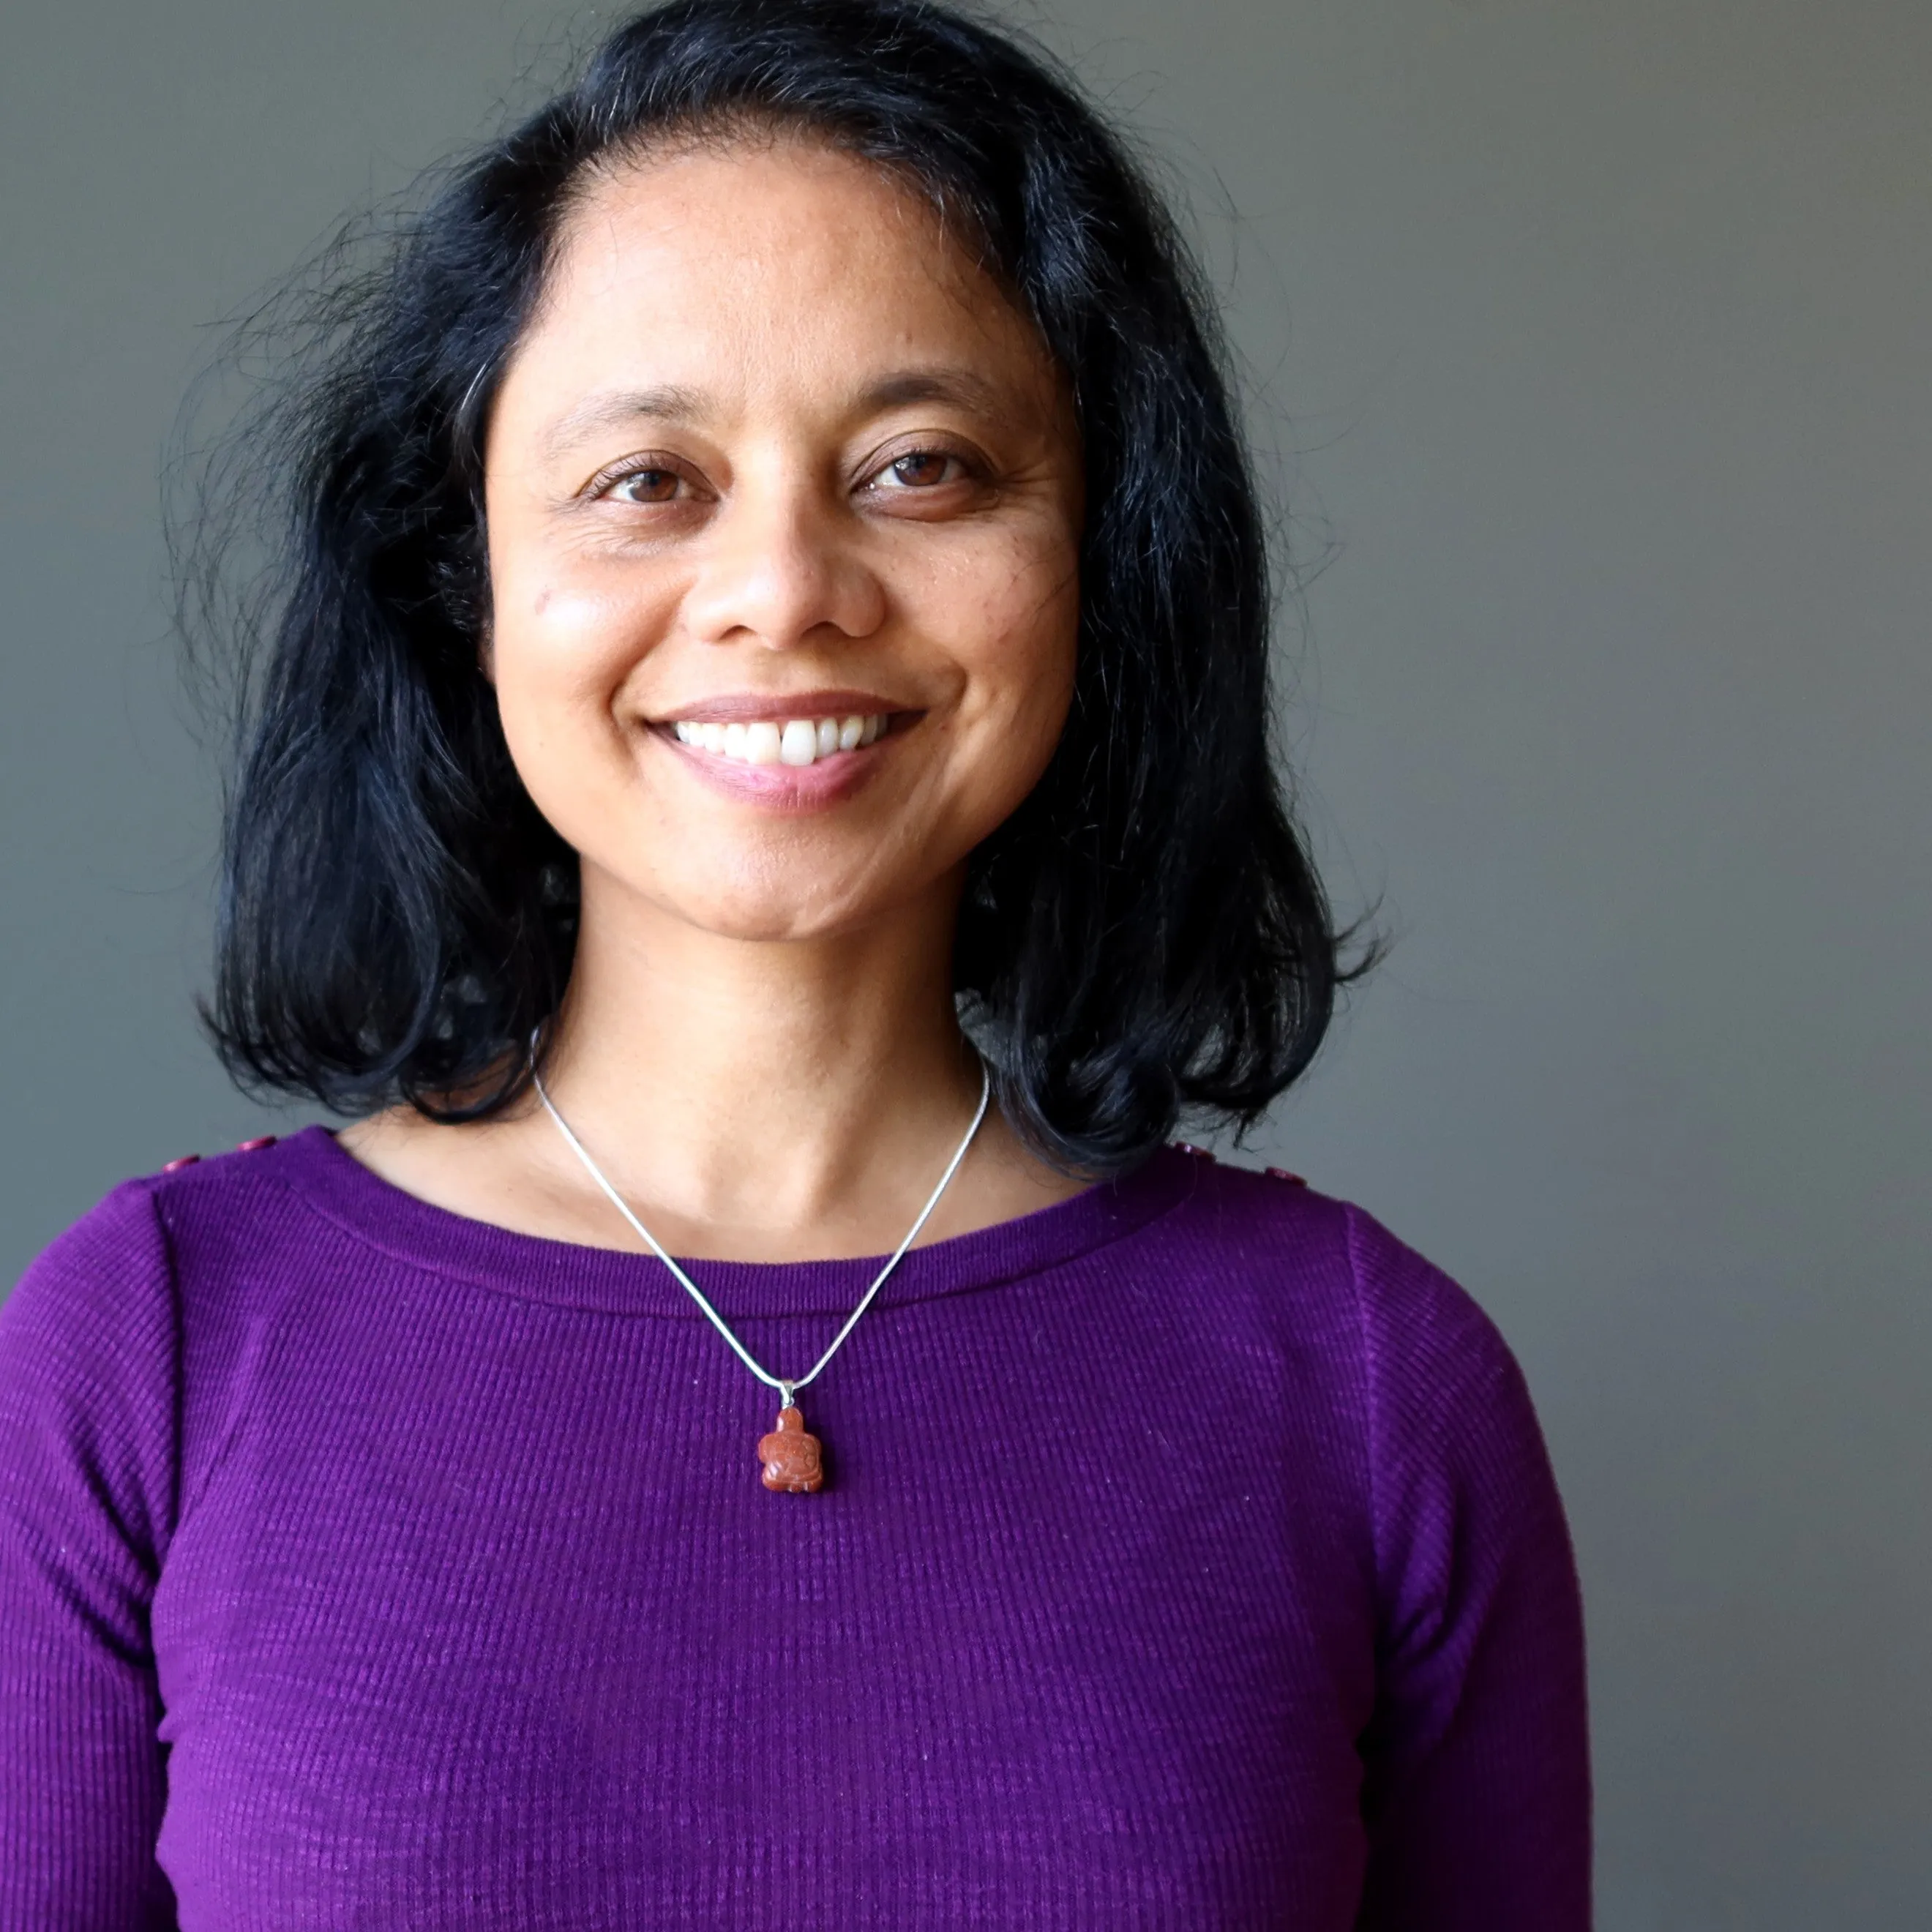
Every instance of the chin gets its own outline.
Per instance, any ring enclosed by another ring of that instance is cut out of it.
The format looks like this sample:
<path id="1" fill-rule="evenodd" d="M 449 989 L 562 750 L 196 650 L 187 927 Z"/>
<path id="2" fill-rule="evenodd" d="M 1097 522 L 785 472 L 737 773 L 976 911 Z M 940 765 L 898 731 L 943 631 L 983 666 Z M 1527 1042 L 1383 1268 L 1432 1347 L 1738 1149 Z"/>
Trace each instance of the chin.
<path id="1" fill-rule="evenodd" d="M 699 880 L 667 892 L 661 880 L 650 896 L 660 917 L 667 916 L 682 926 L 718 938 L 748 942 L 784 942 L 826 937 L 864 925 L 886 909 L 884 900 L 861 892 L 836 894 L 777 889 L 768 877 L 753 881 L 707 886 Z"/>
<path id="2" fill-rule="evenodd" d="M 778 943 L 815 938 L 852 922 L 842 920 L 828 922 L 811 910 L 793 906 L 748 905 L 723 909 L 709 904 L 703 908 L 679 908 L 681 922 L 698 931 L 716 938 L 749 943 Z"/>

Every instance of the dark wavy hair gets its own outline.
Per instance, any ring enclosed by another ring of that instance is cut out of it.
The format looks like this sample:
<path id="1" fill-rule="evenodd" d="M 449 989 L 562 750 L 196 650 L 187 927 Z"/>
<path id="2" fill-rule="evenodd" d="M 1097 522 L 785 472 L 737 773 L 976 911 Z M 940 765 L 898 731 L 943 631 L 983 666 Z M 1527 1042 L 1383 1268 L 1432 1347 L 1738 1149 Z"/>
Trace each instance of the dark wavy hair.
<path id="1" fill-rule="evenodd" d="M 1351 967 L 1271 758 L 1269 566 L 1264 530 L 1212 302 L 1159 196 L 1071 79 L 1012 34 L 922 0 L 674 0 L 611 32 L 572 86 L 450 172 L 434 198 L 390 235 L 375 268 L 326 281 L 300 368 L 225 478 L 249 496 L 280 484 L 267 597 L 241 632 L 240 737 L 226 802 L 214 987 L 203 1017 L 229 1070 L 246 1087 L 304 1094 L 350 1114 L 403 1100 L 440 1118 L 485 1115 L 517 1099 L 530 1077 L 524 1044 L 556 1008 L 572 968 L 578 910 L 576 856 L 538 814 L 512 766 L 478 650 L 487 610 L 482 435 L 494 389 L 541 290 L 561 224 L 592 171 L 664 140 L 764 129 L 805 134 L 890 170 L 925 194 L 1036 326 L 1070 385 L 1083 442 L 1086 491 L 1076 692 L 1064 735 L 1035 791 L 970 859 L 953 965 L 962 1018 L 994 1066 L 1001 1106 L 1032 1145 L 1072 1171 L 1119 1172 L 1168 1138 L 1184 1114 L 1249 1126 L 1311 1060 Z M 220 641 L 206 595 L 184 616 L 192 648 Z M 196 538 L 202 590 L 228 566 L 205 520 Z"/>

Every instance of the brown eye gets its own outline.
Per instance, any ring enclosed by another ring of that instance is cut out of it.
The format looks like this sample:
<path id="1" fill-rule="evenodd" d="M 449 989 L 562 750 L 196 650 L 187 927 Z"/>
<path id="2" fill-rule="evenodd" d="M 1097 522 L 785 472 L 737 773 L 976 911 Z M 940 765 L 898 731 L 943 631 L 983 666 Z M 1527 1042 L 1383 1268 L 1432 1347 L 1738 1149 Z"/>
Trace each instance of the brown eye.
<path id="1" fill-rule="evenodd" d="M 897 459 L 891 466 L 896 479 L 903 484 L 916 487 L 936 484 L 946 479 L 946 473 L 952 464 L 952 458 L 931 452 L 919 452 Z"/>
<path id="2" fill-rule="evenodd" d="M 910 451 L 889 463 L 874 478 L 874 486 L 890 490 L 914 490 L 930 488 L 958 480 L 964 473 L 964 466 L 958 458 L 939 451 Z"/>
<path id="3" fill-rule="evenodd" d="M 675 471 L 652 468 L 633 471 L 616 480 L 610 488 L 608 494 L 616 500 L 640 504 L 667 502 L 676 500 L 682 480 Z"/>

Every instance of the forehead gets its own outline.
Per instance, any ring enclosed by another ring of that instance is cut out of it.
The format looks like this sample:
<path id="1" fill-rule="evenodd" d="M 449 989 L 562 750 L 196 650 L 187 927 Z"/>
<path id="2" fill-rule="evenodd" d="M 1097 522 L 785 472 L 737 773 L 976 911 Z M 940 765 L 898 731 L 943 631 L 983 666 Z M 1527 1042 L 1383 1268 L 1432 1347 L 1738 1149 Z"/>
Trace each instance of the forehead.
<path id="1" fill-rule="evenodd" d="M 618 364 L 640 380 L 730 388 L 808 373 L 820 380 L 845 367 L 858 379 L 883 360 L 930 359 L 974 364 L 993 382 L 1032 386 L 1051 375 L 1046 351 L 1031 325 L 923 195 L 883 170 L 814 141 L 779 134 L 687 145 L 602 171 L 583 189 L 561 229 L 544 297 L 513 362 L 512 372 L 548 388 L 598 380 Z"/>

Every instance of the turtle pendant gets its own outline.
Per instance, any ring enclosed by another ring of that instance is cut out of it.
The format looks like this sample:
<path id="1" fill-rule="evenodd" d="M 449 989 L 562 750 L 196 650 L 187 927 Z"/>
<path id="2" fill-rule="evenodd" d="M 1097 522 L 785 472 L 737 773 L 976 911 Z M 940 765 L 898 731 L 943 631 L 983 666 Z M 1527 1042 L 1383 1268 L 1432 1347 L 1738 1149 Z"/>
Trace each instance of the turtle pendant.
<path id="1" fill-rule="evenodd" d="M 810 1492 L 819 1490 L 824 1480 L 822 1449 L 819 1438 L 806 1430 L 800 1410 L 789 1402 L 779 1411 L 776 1430 L 762 1436 L 758 1446 L 764 1486 L 770 1490 L 788 1492 Z"/>

